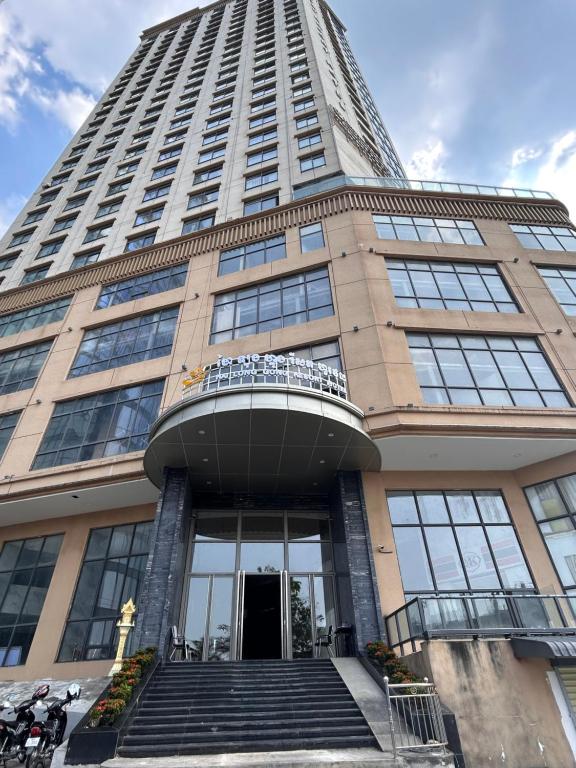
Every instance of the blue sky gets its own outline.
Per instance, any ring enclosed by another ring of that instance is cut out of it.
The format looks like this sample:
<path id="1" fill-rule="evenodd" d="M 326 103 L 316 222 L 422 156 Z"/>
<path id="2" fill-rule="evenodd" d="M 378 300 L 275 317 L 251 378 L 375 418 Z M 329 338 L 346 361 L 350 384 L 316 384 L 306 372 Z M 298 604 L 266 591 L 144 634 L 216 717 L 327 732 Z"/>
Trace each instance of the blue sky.
<path id="1" fill-rule="evenodd" d="M 565 202 L 576 217 L 576 122 L 574 34 L 576 27 L 576 2 L 567 0 L 332 0 L 332 6 L 347 27 L 351 44 L 410 177 L 520 186 L 549 190 Z M 0 234 L 5 230 L 136 45 L 141 29 L 198 5 L 187 0 L 0 0 Z"/>

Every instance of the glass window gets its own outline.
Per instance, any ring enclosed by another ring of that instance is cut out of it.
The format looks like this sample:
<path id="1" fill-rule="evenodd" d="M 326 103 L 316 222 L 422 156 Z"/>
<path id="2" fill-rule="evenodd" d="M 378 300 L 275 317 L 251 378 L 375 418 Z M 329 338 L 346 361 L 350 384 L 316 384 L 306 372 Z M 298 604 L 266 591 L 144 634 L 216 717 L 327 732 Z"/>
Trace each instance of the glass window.
<path id="1" fill-rule="evenodd" d="M 223 157 L 226 153 L 226 145 L 214 149 L 206 151 L 200 153 L 198 157 L 198 164 L 200 164 Z"/>
<path id="2" fill-rule="evenodd" d="M 37 254 L 35 259 L 47 258 L 46 257 L 57 254 L 60 250 L 64 242 L 64 238 L 56 240 L 46 243 L 42 245 Z"/>
<path id="3" fill-rule="evenodd" d="M 256 117 L 250 119 L 249 124 L 249 130 L 259 127 L 276 121 L 276 112 L 274 111 L 264 115 Z"/>
<path id="4" fill-rule="evenodd" d="M 71 270 L 77 269 L 97 261 L 101 252 L 102 248 L 98 248 L 98 249 L 87 251 L 74 256 L 72 263 L 70 267 Z"/>
<path id="5" fill-rule="evenodd" d="M 68 378 L 80 376 L 156 358 L 169 354 L 171 350 L 179 308 L 174 307 L 99 327 L 85 332 L 77 354 L 69 373 Z"/>
<path id="6" fill-rule="evenodd" d="M 296 129 L 301 130 L 309 127 L 318 123 L 318 118 L 317 114 L 312 114 L 296 120 Z"/>
<path id="7" fill-rule="evenodd" d="M 16 412 L 0 414 L 0 459 L 2 458 L 19 419 L 21 411 Z"/>
<path id="8" fill-rule="evenodd" d="M 252 199 L 244 202 L 244 210 L 243 212 L 245 216 L 255 213 L 261 212 L 279 206 L 279 196 L 276 192 L 275 194 L 267 195 Z"/>
<path id="9" fill-rule="evenodd" d="M 303 172 L 317 168 L 322 167 L 326 165 L 325 157 L 323 152 L 317 154 L 300 159 L 300 170 Z"/>
<path id="10" fill-rule="evenodd" d="M 322 138 L 320 133 L 313 133 L 298 139 L 298 149 L 306 149 L 311 147 L 322 142 Z"/>
<path id="11" fill-rule="evenodd" d="M 325 247 L 322 225 L 321 223 L 317 223 L 301 227 L 299 231 L 300 235 L 300 244 L 301 252 L 305 253 Z"/>
<path id="12" fill-rule="evenodd" d="M 96 309 L 103 308 L 131 301 L 148 296 L 182 287 L 185 283 L 189 264 L 185 263 L 148 273 L 109 284 L 103 286 L 96 305 Z"/>
<path id="13" fill-rule="evenodd" d="M 537 269 L 565 313 L 571 316 L 576 316 L 576 268 L 554 267 L 540 267 Z"/>
<path id="14" fill-rule="evenodd" d="M 70 198 L 69 198 L 66 203 L 64 210 L 68 210 L 73 208 L 82 206 L 88 198 L 88 194 Z"/>
<path id="15" fill-rule="evenodd" d="M 0 315 L 0 337 L 3 337 L 62 320 L 66 314 L 72 297 L 64 297 L 50 302 L 14 312 L 8 314 Z"/>
<path id="16" fill-rule="evenodd" d="M 169 183 L 154 187 L 145 191 L 142 201 L 144 202 L 168 195 L 170 191 L 171 187 L 171 182 Z"/>
<path id="17" fill-rule="evenodd" d="M 135 219 L 133 226 L 137 226 L 151 223 L 151 222 L 159 220 L 162 216 L 164 208 L 164 205 L 154 208 L 149 208 L 145 210 L 138 213 Z"/>
<path id="18" fill-rule="evenodd" d="M 83 244 L 105 237 L 109 234 L 112 229 L 113 221 L 103 226 L 95 228 L 88 229 L 85 236 L 83 240 Z"/>
<path id="19" fill-rule="evenodd" d="M 564 251 L 576 251 L 576 231 L 568 227 L 559 226 L 523 225 L 510 224 L 510 227 L 520 242 L 525 248 L 551 250 Z"/>
<path id="20" fill-rule="evenodd" d="M 184 221 L 182 229 L 182 235 L 184 235 L 199 231 L 213 226 L 215 221 L 215 213 L 205 214 L 205 215 L 186 220 Z"/>
<path id="21" fill-rule="evenodd" d="M 37 281 L 41 280 L 46 277 L 50 268 L 51 264 L 46 265 L 42 266 L 35 269 L 30 269 L 25 272 L 20 284 L 23 285 Z"/>
<path id="22" fill-rule="evenodd" d="M 155 240 L 155 232 L 143 235 L 139 237 L 131 238 L 127 238 L 127 240 L 125 248 L 125 252 L 133 251 L 142 248 L 146 247 L 153 244 Z"/>
<path id="23" fill-rule="evenodd" d="M 207 169 L 203 171 L 197 171 L 194 175 L 193 184 L 197 184 L 205 182 L 209 180 L 215 179 L 220 177 L 222 174 L 223 165 L 220 165 L 215 167 Z"/>
<path id="24" fill-rule="evenodd" d="M 249 146 L 253 146 L 259 144 L 268 142 L 277 138 L 277 130 L 278 129 L 274 128 L 269 130 L 255 134 L 254 134 L 249 137 L 248 144 Z"/>
<path id="25" fill-rule="evenodd" d="M 324 267 L 313 271 L 299 274 L 236 291 L 217 295 L 215 299 L 210 340 L 211 344 L 292 325 L 298 324 L 333 315 L 332 298 L 328 270 Z"/>
<path id="26" fill-rule="evenodd" d="M 284 234 L 279 236 L 247 244 L 242 246 L 220 252 L 219 268 L 218 272 L 219 276 L 227 274 L 274 261 L 280 259 L 286 258 L 285 238 Z"/>
<path id="27" fill-rule="evenodd" d="M 378 239 L 391 239 L 421 241 L 426 242 L 440 242 L 454 244 L 485 245 L 473 222 L 468 220 L 460 220 L 436 218 L 403 216 L 374 215 L 373 219 L 376 226 Z"/>
<path id="28" fill-rule="evenodd" d="M 100 217 L 109 215 L 118 211 L 122 204 L 124 198 L 111 202 L 100 206 L 97 211 L 95 218 L 100 218 Z"/>
<path id="29" fill-rule="evenodd" d="M 151 180 L 159 179 L 172 174 L 176 172 L 177 167 L 177 163 L 174 163 L 163 166 L 154 169 L 151 178 Z"/>
<path id="30" fill-rule="evenodd" d="M 566 590 L 574 590 L 576 586 L 576 473 L 535 485 L 525 489 L 529 503 L 545 542 L 561 583 Z"/>
<path id="31" fill-rule="evenodd" d="M 277 168 L 266 172 L 256 174 L 246 177 L 245 182 L 245 189 L 247 190 L 255 188 L 278 180 L 278 173 Z"/>
<path id="32" fill-rule="evenodd" d="M 31 469 L 40 469 L 131 452 L 144 450 L 147 444 L 149 430 L 158 413 L 164 385 L 163 379 L 142 384 L 138 384 L 120 389 L 109 390 L 72 400 L 57 402 Z"/>
<path id="33" fill-rule="evenodd" d="M 51 536 L 5 542 L 0 555 L 0 666 L 15 666 L 25 664 L 34 636 L 58 556 L 63 536 L 59 534 Z"/>
<path id="34" fill-rule="evenodd" d="M 276 146 L 263 150 L 258 152 L 247 155 L 247 166 L 251 166 L 268 161 L 274 159 L 278 157 L 278 151 Z"/>
<path id="35" fill-rule="evenodd" d="M 183 146 L 177 146 L 179 147 L 174 147 L 170 149 L 166 150 L 160 152 L 158 158 L 158 163 L 178 156 L 182 153 Z"/>
<path id="36" fill-rule="evenodd" d="M 58 657 L 59 662 L 106 659 L 114 658 L 117 642 L 116 624 L 121 606 L 131 597 L 138 606 L 140 593 L 149 552 L 153 525 L 152 521 L 122 526 L 94 529 L 90 533 L 83 563 L 77 583 Z"/>
<path id="37" fill-rule="evenodd" d="M 129 188 L 132 179 L 128 179 L 109 185 L 108 190 L 106 196 L 107 197 L 118 194 L 119 193 L 125 191 Z"/>
<path id="38" fill-rule="evenodd" d="M 0 354 L 0 394 L 5 394 L 31 388 L 35 383 L 41 369 L 52 345 L 52 340 L 9 350 Z"/>
<path id="39" fill-rule="evenodd" d="M 227 140 L 228 134 L 228 128 L 211 134 L 205 135 L 203 138 L 202 145 L 206 146 L 207 145 Z"/>
<path id="40" fill-rule="evenodd" d="M 138 169 L 139 161 L 136 161 L 131 163 L 119 166 L 118 166 L 116 174 L 117 177 L 129 174 L 134 172 Z"/>
<path id="41" fill-rule="evenodd" d="M 515 337 L 408 333 L 407 337 L 418 380 L 425 403 L 436 404 L 567 408 L 572 406 L 553 370 L 544 356 L 536 339 L 529 337 Z"/>
<path id="42" fill-rule="evenodd" d="M 420 308 L 517 313 L 518 309 L 496 265 L 464 262 L 440 262 L 386 258 L 386 264 L 394 295 L 399 306 Z"/>
<path id="43" fill-rule="evenodd" d="M 208 203 L 217 201 L 219 196 L 219 187 L 215 187 L 213 188 L 204 190 L 201 192 L 190 195 L 188 202 L 188 209 L 198 207 Z"/>
<path id="44" fill-rule="evenodd" d="M 17 254 L 12 256 L 4 257 L 0 258 L 0 272 L 5 271 L 9 269 L 13 266 L 17 259 Z"/>
<path id="45" fill-rule="evenodd" d="M 387 493 L 387 498 L 404 588 L 407 597 L 425 593 L 458 593 L 478 591 L 533 590 L 534 586 L 502 495 L 499 491 L 395 491 Z M 489 513 L 489 509 L 495 510 L 496 514 Z"/>

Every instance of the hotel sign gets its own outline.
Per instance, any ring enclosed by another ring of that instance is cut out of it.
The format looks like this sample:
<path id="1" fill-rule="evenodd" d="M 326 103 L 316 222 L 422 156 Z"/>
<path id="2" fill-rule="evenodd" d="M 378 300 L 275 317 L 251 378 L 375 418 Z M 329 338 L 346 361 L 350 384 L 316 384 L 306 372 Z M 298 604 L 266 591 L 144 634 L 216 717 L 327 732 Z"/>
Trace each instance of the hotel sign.
<path id="1" fill-rule="evenodd" d="M 230 357 L 220 356 L 214 364 L 197 368 L 189 373 L 183 383 L 185 395 L 195 385 L 199 385 L 199 391 L 211 391 L 236 386 L 255 384 L 281 384 L 319 390 L 347 398 L 346 376 L 338 369 L 323 363 L 296 356 L 295 354 L 263 354 L 255 353 Z"/>

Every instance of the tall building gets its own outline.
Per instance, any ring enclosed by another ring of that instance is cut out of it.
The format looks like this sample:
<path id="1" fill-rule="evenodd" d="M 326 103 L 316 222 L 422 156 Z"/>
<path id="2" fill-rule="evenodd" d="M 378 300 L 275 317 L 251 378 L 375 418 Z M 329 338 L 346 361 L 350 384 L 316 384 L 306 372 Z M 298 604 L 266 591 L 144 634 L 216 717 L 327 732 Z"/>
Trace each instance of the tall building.
<path id="1" fill-rule="evenodd" d="M 338 19 L 324 0 L 223 0 L 147 29 L 137 49 L 0 243 L 0 494 L 0 683 L 24 686 L 35 680 L 105 679 L 115 653 L 119 608 L 131 596 L 139 608 L 130 646 L 154 645 L 170 657 L 173 626 L 196 662 L 244 662 L 312 659 L 333 627 L 351 625 L 348 652 L 363 654 L 369 641 L 386 640 L 414 671 L 433 680 L 458 729 L 466 765 L 483 766 L 505 754 L 509 766 L 573 765 L 576 555 L 576 231 L 563 204 L 545 192 L 442 182 L 408 182 Z M 331 709 L 322 722 L 322 747 L 374 745 L 366 726 L 339 722 Z M 146 739 L 128 732 L 121 753 L 143 755 L 160 736 L 152 729 Z M 311 744 L 284 725 L 282 747 Z"/>

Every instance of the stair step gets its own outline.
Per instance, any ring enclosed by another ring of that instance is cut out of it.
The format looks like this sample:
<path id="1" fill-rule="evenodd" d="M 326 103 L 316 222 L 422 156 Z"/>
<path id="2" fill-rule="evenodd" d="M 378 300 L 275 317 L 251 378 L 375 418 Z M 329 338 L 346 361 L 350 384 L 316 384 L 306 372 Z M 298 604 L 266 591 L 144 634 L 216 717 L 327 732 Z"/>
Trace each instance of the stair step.
<path id="1" fill-rule="evenodd" d="M 361 728 L 364 733 L 366 729 L 365 722 L 361 714 L 357 714 L 339 718 L 336 726 L 334 718 L 324 717 L 315 719 L 293 718 L 281 724 L 287 727 L 283 729 L 278 728 L 279 723 L 278 719 L 269 719 L 262 713 L 259 718 L 242 719 L 216 721 L 209 719 L 184 724 L 179 727 L 178 731 L 179 737 L 183 734 L 209 732 L 215 735 L 220 734 L 227 736 L 229 732 L 237 731 L 245 734 L 266 729 L 274 729 L 276 733 L 285 730 L 288 734 L 293 731 L 298 732 L 321 728 L 326 731 L 334 728 L 345 729 L 349 727 Z M 175 738 L 173 724 L 166 722 L 162 723 L 139 724 L 133 723 L 130 729 L 130 737 L 145 736 L 161 738 L 165 735 L 171 739 Z"/>
<path id="2" fill-rule="evenodd" d="M 219 714 L 228 721 L 237 721 L 249 719 L 264 719 L 280 721 L 284 719 L 291 721 L 302 716 L 314 721 L 325 718 L 341 719 L 359 714 L 355 704 L 349 704 L 345 707 L 314 709 L 316 708 L 295 707 L 291 709 L 283 708 L 275 710 L 263 709 L 261 704 L 255 704 L 234 712 L 224 706 L 220 708 L 200 708 L 179 713 L 166 714 L 162 709 L 158 709 L 159 714 L 150 713 L 137 715 L 133 721 L 133 726 L 162 723 L 172 724 L 176 721 L 181 720 L 185 723 L 192 722 L 202 722 L 208 719 L 216 720 Z"/>
<path id="3" fill-rule="evenodd" d="M 138 716 L 154 717 L 156 713 L 170 717 L 180 716 L 186 717 L 210 714 L 248 712 L 260 711 L 263 703 L 259 701 L 240 704 L 232 706 L 227 702 L 206 704 L 202 702 L 186 703 L 180 706 L 167 707 L 156 705 L 141 705 L 138 712 Z M 280 713 L 306 711 L 316 712 L 321 711 L 344 710 L 353 708 L 357 711 L 355 703 L 351 697 L 330 701 L 314 702 L 307 699 L 294 702 L 278 702 L 274 703 L 266 702 L 266 711 Z"/>
<path id="4" fill-rule="evenodd" d="M 225 753 L 274 751 L 287 751 L 305 749 L 368 748 L 377 746 L 376 740 L 372 737 L 366 736 L 336 736 L 329 738 L 322 737 L 306 738 L 297 737 L 290 739 L 270 739 L 258 741 L 226 741 L 225 748 Z M 123 746 L 119 748 L 118 755 L 122 757 L 146 757 L 193 754 L 218 754 L 223 752 L 223 745 L 219 743 L 198 742 L 198 743 L 183 742 L 179 744 L 158 744 L 146 746 Z"/>

